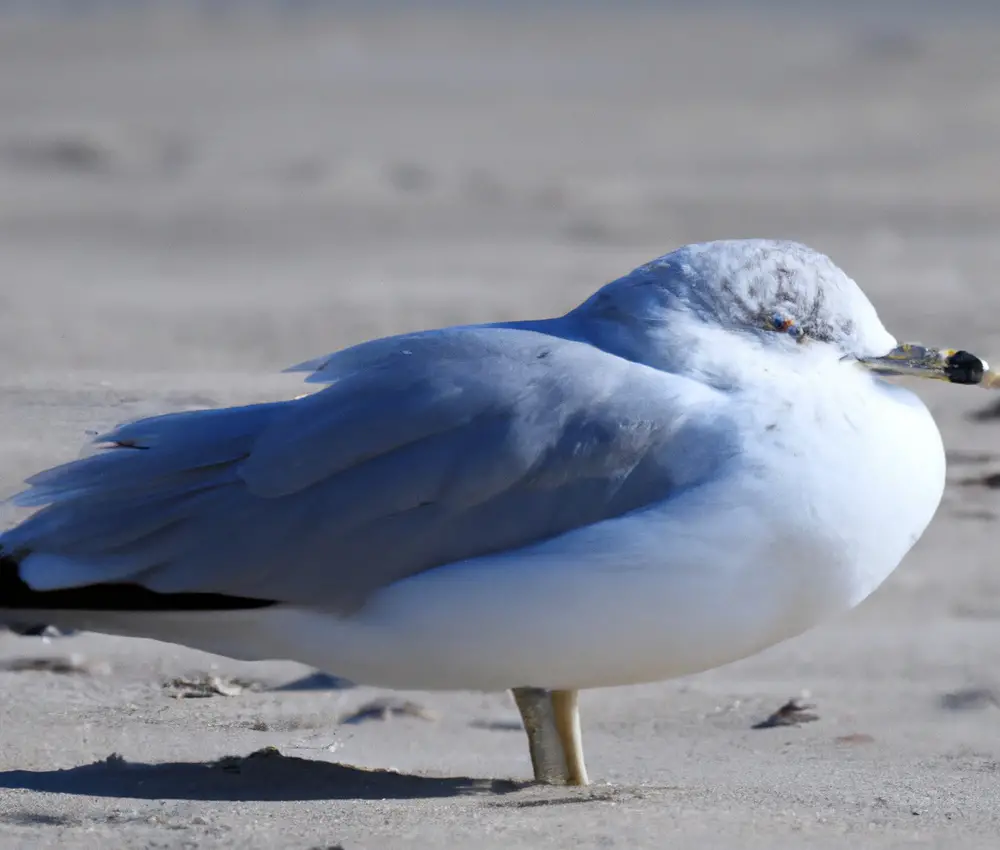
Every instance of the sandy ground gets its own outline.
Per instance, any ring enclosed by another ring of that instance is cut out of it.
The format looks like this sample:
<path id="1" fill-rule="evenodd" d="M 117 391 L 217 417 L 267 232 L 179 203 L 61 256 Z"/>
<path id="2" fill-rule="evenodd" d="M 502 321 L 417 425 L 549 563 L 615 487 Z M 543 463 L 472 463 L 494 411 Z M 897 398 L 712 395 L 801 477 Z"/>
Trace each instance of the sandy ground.
<path id="1" fill-rule="evenodd" d="M 898 336 L 1000 354 L 1000 179 L 1000 17 L 985 4 L 951 4 L 948 19 L 899 3 L 820 17 L 815 4 L 787 15 L 776 6 L 753 20 L 733 13 L 636 4 L 630 11 L 463 7 L 360 12 L 303 2 L 238 14 L 221 2 L 183 13 L 146 0 L 125 14 L 113 3 L 79 2 L 89 13 L 50 17 L 28 3 L 0 3 L 0 495 L 37 468 L 75 456 L 88 431 L 151 412 L 291 396 L 302 389 L 281 367 L 373 335 L 456 322 L 545 315 L 569 307 L 606 280 L 685 241 L 756 234 L 799 238 L 831 254 L 862 283 Z M 936 522 L 897 574 L 855 614 L 743 663 L 666 685 L 585 694 L 583 708 L 592 790 L 538 790 L 517 785 L 530 771 L 514 708 L 506 695 L 394 695 L 299 681 L 313 672 L 290 664 L 241 664 L 174 647 L 98 636 L 0 639 L 0 848 L 124 848 L 743 847 L 995 847 L 1000 827 L 1000 574 L 995 556 L 1000 501 L 983 479 L 1000 468 L 1000 422 L 970 418 L 990 402 L 982 392 L 943 387 L 927 394 L 950 446 L 952 481 Z M 754 730 L 754 724 L 804 690 L 819 720 L 801 726 Z M 421 710 L 344 723 L 372 698 L 412 699 Z M 172 679 L 219 676 L 226 695 L 180 699 Z M 30 669 L 38 657 L 72 662 L 49 672 Z M 269 745 L 284 753 L 236 761 Z"/>

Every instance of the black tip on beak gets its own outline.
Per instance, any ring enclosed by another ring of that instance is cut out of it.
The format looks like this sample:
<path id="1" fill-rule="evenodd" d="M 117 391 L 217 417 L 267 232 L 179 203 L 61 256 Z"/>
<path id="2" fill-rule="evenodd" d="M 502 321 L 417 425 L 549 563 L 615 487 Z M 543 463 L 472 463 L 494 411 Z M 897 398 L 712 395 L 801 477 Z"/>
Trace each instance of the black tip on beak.
<path id="1" fill-rule="evenodd" d="M 950 382 L 958 384 L 978 384 L 982 382 L 986 367 L 981 359 L 961 349 L 950 356 L 945 365 L 945 375 Z"/>

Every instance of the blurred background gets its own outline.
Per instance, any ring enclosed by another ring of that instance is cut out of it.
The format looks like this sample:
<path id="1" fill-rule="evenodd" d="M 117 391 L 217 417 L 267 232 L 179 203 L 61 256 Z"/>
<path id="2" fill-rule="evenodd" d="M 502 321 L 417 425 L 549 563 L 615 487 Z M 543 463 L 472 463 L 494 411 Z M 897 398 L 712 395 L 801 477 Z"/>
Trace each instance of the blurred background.
<path id="1" fill-rule="evenodd" d="M 3 0 L 0 4 L 0 373 L 46 370 L 275 372 L 286 365 L 374 335 L 448 323 L 538 316 L 568 309 L 604 282 L 687 241 L 744 236 L 796 237 L 833 256 L 872 296 L 890 327 L 902 336 L 1000 352 L 996 321 L 1000 218 L 1000 9 L 992 0 L 945 2 L 531 2 L 323 2 L 319 0 Z"/>
<path id="2" fill-rule="evenodd" d="M 566 311 L 610 279 L 689 241 L 752 236 L 796 238 L 828 254 L 862 285 L 896 336 L 1000 357 L 1000 4 L 997 0 L 799 0 L 655 2 L 200 0 L 0 0 L 0 498 L 32 472 L 76 456 L 87 434 L 148 413 L 294 396 L 304 385 L 281 368 L 374 336 L 453 323 L 540 317 Z M 50 825 L 51 846 L 118 847 L 107 806 L 119 806 L 145 846 L 179 846 L 164 817 L 209 836 L 217 823 L 234 824 L 230 847 L 321 846 L 403 846 L 370 837 L 410 830 L 421 846 L 548 846 L 678 846 L 662 836 L 735 835 L 725 847 L 803 847 L 803 837 L 864 835 L 863 847 L 996 846 L 1000 624 L 998 411 L 982 391 L 917 382 L 945 434 L 950 483 L 937 518 L 901 569 L 857 612 L 741 663 L 661 686 L 587 694 L 585 717 L 592 771 L 609 782 L 642 783 L 642 797 L 624 798 L 615 821 L 607 807 L 501 809 L 496 802 L 425 800 L 332 806 L 309 771 L 280 808 L 213 797 L 160 805 L 198 759 L 318 739 L 328 759 L 439 776 L 523 775 L 526 755 L 500 725 L 514 710 L 498 698 L 467 694 L 420 696 L 441 718 L 336 728 L 332 721 L 371 692 L 247 693 L 240 699 L 168 700 L 161 684 L 190 669 L 257 678 L 273 667 L 227 662 L 165 645 L 81 635 L 52 642 L 7 636 L 0 657 L 75 652 L 110 666 L 110 677 L 0 671 L 0 724 L 6 732 L 0 774 L 0 831 L 23 829 L 24 847 L 39 847 L 38 825 Z M 822 722 L 767 734 L 751 727 L 801 690 L 812 690 Z M 100 764 L 110 751 L 134 759 L 182 762 L 179 772 L 147 786 Z"/>

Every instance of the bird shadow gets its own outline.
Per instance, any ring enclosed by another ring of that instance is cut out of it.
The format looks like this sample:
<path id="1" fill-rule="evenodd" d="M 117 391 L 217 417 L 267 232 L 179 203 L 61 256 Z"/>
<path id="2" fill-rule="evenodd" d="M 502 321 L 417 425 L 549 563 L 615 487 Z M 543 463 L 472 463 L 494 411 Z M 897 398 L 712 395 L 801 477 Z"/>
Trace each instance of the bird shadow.
<path id="1" fill-rule="evenodd" d="M 128 762 L 116 755 L 95 763 L 64 770 L 18 770 L 0 771 L 0 789 L 114 798 L 250 802 L 263 801 L 414 799 L 505 795 L 528 787 L 531 783 L 466 777 L 426 777 L 285 756 L 272 747 L 242 757 L 227 757 L 215 762 L 186 762 L 151 764 Z"/>
<path id="2" fill-rule="evenodd" d="M 356 686 L 346 679 L 317 671 L 301 678 L 270 689 L 275 692 L 289 692 L 323 690 L 345 690 L 352 689 Z"/>

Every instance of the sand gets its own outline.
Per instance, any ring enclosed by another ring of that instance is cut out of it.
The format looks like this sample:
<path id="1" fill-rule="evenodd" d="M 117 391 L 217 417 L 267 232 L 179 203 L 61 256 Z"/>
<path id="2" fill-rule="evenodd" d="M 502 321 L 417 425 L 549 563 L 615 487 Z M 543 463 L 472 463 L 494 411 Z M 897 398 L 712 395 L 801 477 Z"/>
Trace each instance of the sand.
<path id="1" fill-rule="evenodd" d="M 1000 179 L 1000 17 L 988 3 L 949 3 L 947 15 L 919 4 L 771 4 L 753 18 L 717 4 L 491 6 L 287 4 L 52 3 L 0 3 L 0 496 L 36 469 L 76 456 L 88 432 L 146 413 L 294 396 L 303 386 L 281 368 L 374 335 L 449 323 L 546 315 L 568 308 L 609 278 L 689 240 L 739 236 L 795 237 L 829 253 L 864 286 L 897 336 L 1000 355 Z M 700 848 L 995 847 L 1000 827 L 1000 579 L 996 555 L 1000 421 L 970 417 L 992 401 L 978 389 L 919 387 L 939 419 L 951 456 L 948 493 L 933 526 L 892 579 L 856 612 L 752 659 L 678 682 L 584 694 L 582 721 L 594 787 L 580 791 L 524 787 L 530 769 L 514 706 L 505 694 L 394 694 L 307 680 L 313 671 L 288 663 L 244 664 L 152 642 L 83 635 L 52 639 L 0 636 L 0 848 L 343 848 L 696 847 Z M 768 729 L 752 727 L 803 691 L 816 721 Z M 412 700 L 410 709 L 349 719 L 373 699 Z"/>

